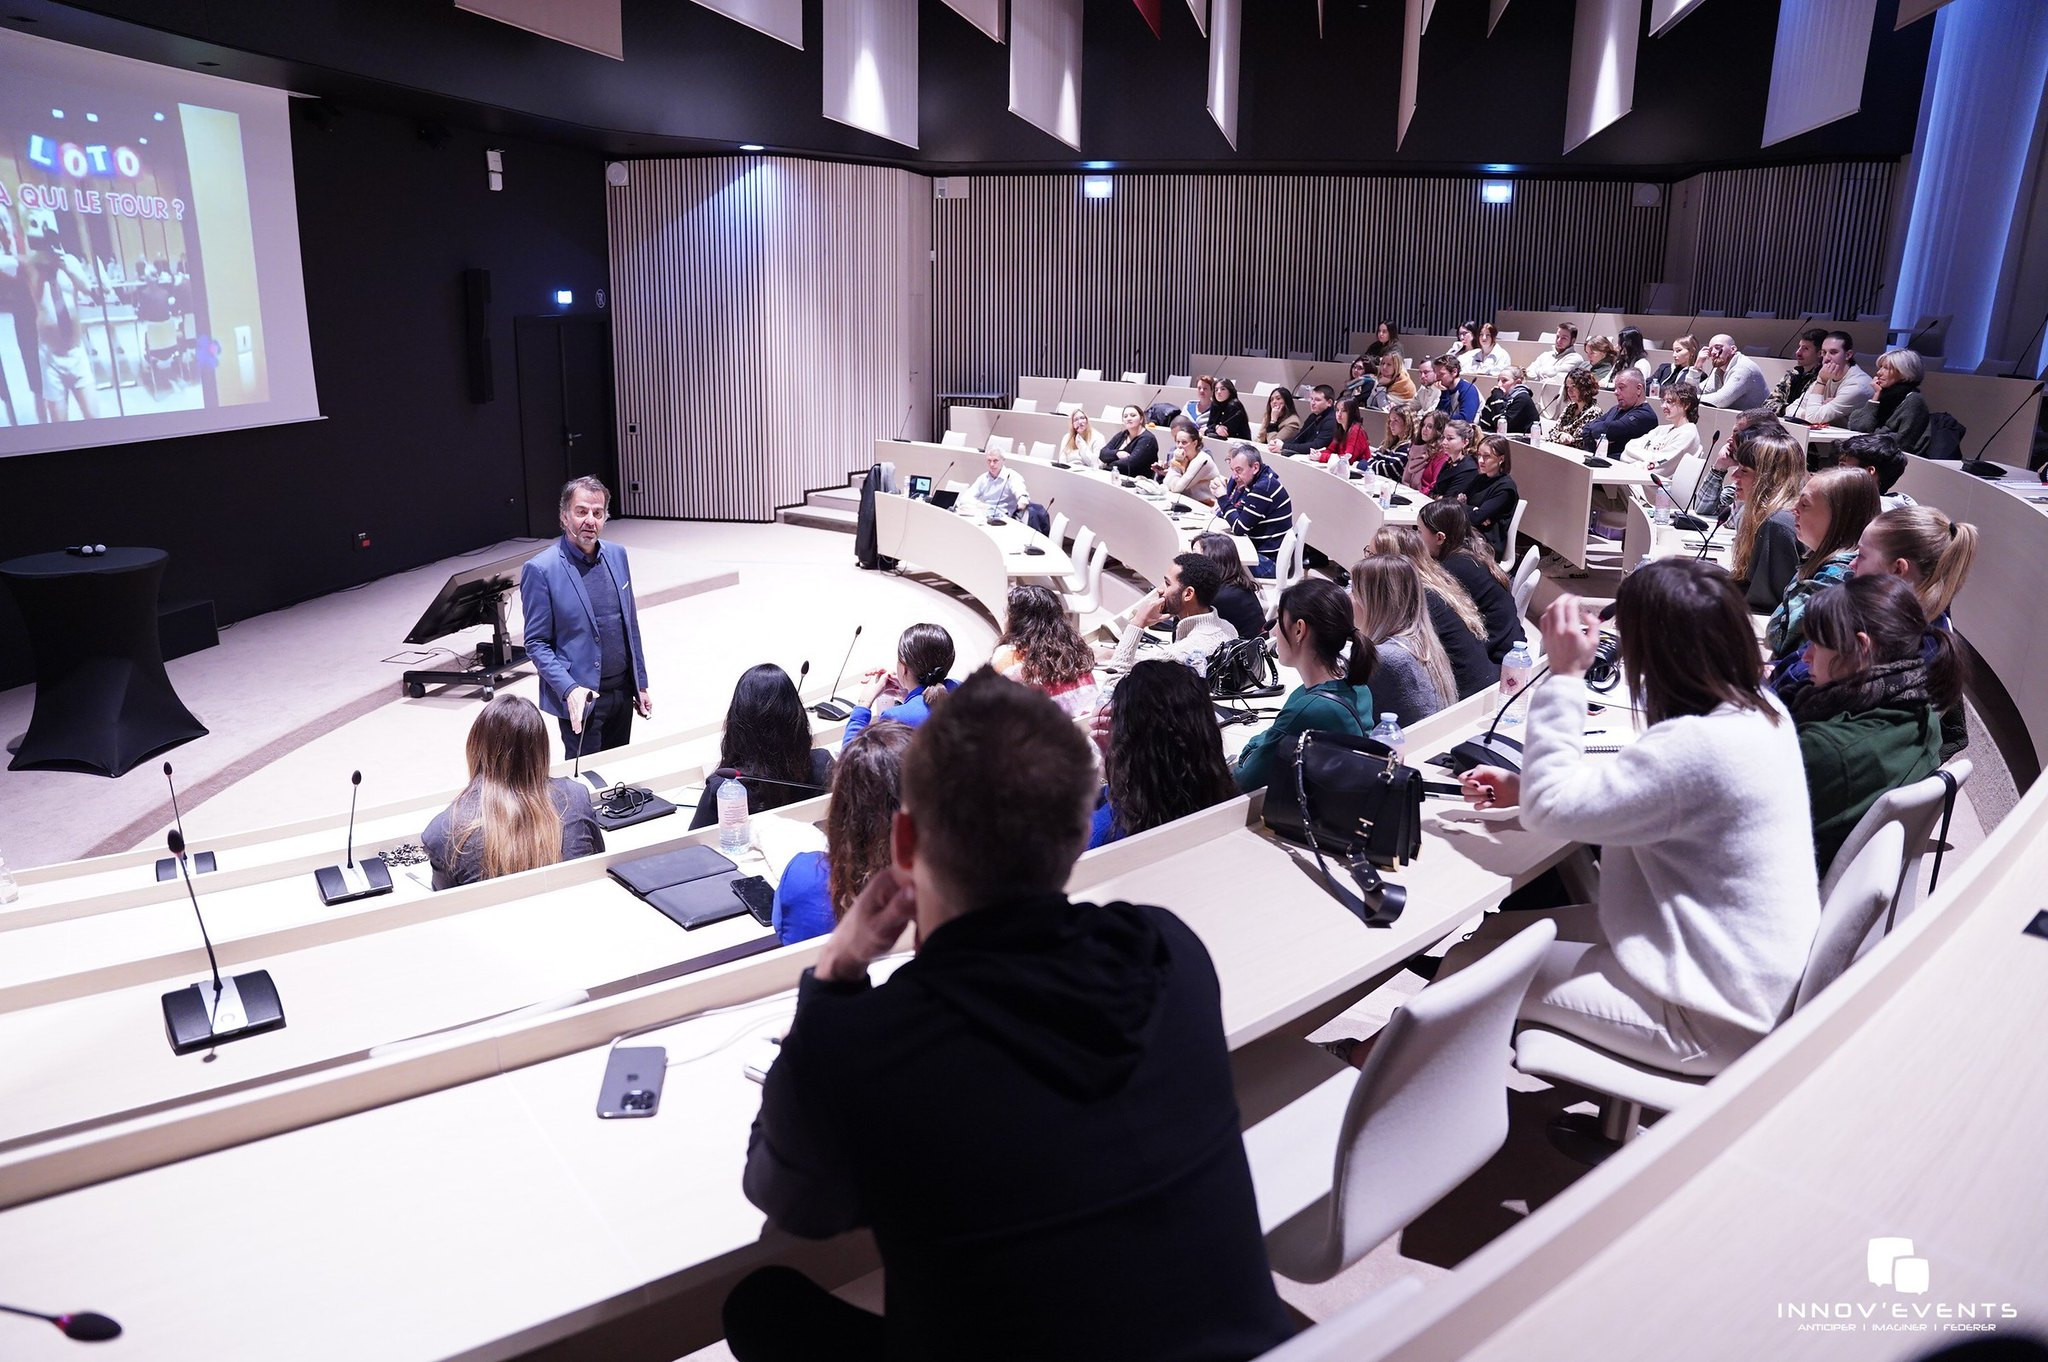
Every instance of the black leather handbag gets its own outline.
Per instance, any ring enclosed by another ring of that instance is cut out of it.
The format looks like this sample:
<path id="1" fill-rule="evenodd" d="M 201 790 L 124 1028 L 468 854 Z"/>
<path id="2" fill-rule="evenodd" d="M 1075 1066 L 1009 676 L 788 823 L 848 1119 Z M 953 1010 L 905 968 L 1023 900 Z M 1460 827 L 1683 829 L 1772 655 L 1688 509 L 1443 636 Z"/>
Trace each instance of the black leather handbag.
<path id="1" fill-rule="evenodd" d="M 1420 850 L 1423 783 L 1419 773 L 1400 762 L 1391 749 L 1371 738 L 1311 730 L 1282 739 L 1276 753 L 1277 771 L 1267 788 L 1263 813 L 1265 824 L 1279 836 L 1308 845 L 1327 887 L 1371 926 L 1391 925 L 1405 907 L 1405 889 L 1381 879 L 1376 867 L 1402 866 L 1415 859 Z M 1324 859 L 1325 853 L 1341 857 L 1358 893 L 1340 884 Z"/>

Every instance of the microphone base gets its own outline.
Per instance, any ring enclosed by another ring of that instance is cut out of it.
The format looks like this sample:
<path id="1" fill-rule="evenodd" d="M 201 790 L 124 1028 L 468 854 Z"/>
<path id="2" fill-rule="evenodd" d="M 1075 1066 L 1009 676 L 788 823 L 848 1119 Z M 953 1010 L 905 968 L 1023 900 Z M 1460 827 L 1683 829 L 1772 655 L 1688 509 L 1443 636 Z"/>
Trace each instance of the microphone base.
<path id="1" fill-rule="evenodd" d="M 285 1027 L 285 1020 L 279 995 L 266 969 L 224 978 L 217 1004 L 210 979 L 161 996 L 167 1036 L 174 1053 L 181 1055 Z"/>
<path id="2" fill-rule="evenodd" d="M 1445 755 L 1453 771 L 1460 774 L 1479 766 L 1493 766 L 1515 773 L 1520 773 L 1523 750 L 1520 740 L 1497 732 L 1490 737 L 1479 737 L 1457 744 Z"/>
<path id="3" fill-rule="evenodd" d="M 210 851 L 202 851 L 188 854 L 188 872 L 194 875 L 213 873 L 217 870 L 215 854 Z M 178 878 L 177 861 L 176 857 L 164 857 L 155 862 L 155 875 L 158 882 L 172 881 Z"/>
<path id="4" fill-rule="evenodd" d="M 1591 468 L 1605 468 L 1614 466 L 1610 459 L 1589 455 L 1583 459 L 1584 466 Z"/>
<path id="5" fill-rule="evenodd" d="M 843 721 L 850 718 L 851 707 L 839 697 L 834 697 L 812 707 L 811 711 L 816 717 L 828 721 Z"/>
<path id="6" fill-rule="evenodd" d="M 321 868 L 315 871 L 316 884 L 324 904 L 332 906 L 392 892 L 393 884 L 390 871 L 380 857 L 370 856 L 356 862 L 354 866 L 336 865 Z"/>
<path id="7" fill-rule="evenodd" d="M 2005 477 L 2007 470 L 2000 465 L 1982 460 L 1973 459 L 1961 461 L 1962 471 L 1983 479 L 1994 481 L 2000 480 Z"/>
<path id="8" fill-rule="evenodd" d="M 1707 522 L 1689 514 L 1673 515 L 1670 520 L 1670 524 L 1679 530 L 1706 533 L 1709 528 Z"/>

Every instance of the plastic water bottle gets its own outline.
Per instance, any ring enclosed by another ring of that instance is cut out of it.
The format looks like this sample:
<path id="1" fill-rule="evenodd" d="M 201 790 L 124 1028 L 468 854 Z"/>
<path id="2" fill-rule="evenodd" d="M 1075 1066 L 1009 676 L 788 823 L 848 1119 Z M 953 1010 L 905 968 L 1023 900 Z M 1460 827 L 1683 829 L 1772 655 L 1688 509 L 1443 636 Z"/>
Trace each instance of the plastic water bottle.
<path id="1" fill-rule="evenodd" d="M 1509 434 L 1506 418 L 1504 414 L 1497 417 L 1495 425 L 1495 433 L 1504 437 Z"/>
<path id="2" fill-rule="evenodd" d="M 1377 723 L 1368 736 L 1391 749 L 1398 761 L 1405 761 L 1406 741 L 1405 733 L 1398 721 L 1398 713 L 1389 711 Z"/>
<path id="3" fill-rule="evenodd" d="M 1532 657 L 1525 641 L 1516 641 L 1502 664 L 1499 685 L 1500 690 L 1509 700 L 1502 726 L 1515 726 L 1523 722 L 1512 701 L 1527 685 L 1534 666 Z"/>
<path id="4" fill-rule="evenodd" d="M 717 799 L 720 850 L 728 853 L 745 850 L 750 844 L 748 795 L 743 783 L 737 779 L 728 779 L 720 784 Z"/>
<path id="5" fill-rule="evenodd" d="M 14 903 L 19 897 L 18 885 L 6 863 L 4 857 L 0 857 L 0 904 Z"/>
<path id="6" fill-rule="evenodd" d="M 1608 437 L 1602 435 L 1596 442 L 1595 456 L 1604 459 L 1609 458 L 1609 444 Z"/>

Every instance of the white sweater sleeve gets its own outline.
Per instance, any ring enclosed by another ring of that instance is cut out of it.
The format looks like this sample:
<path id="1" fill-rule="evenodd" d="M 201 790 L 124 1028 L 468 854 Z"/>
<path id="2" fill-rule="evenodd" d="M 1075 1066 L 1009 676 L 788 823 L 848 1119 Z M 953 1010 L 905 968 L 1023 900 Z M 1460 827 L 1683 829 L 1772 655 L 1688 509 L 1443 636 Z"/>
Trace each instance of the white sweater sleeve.
<path id="1" fill-rule="evenodd" d="M 1683 785 L 1673 768 L 1670 735 L 1653 728 L 1612 758 L 1595 764 L 1585 759 L 1585 719 L 1589 693 L 1582 677 L 1552 675 L 1542 682 L 1531 700 L 1521 788 L 1521 824 L 1531 832 L 1573 841 L 1635 846 L 1669 837 L 1686 806 Z"/>

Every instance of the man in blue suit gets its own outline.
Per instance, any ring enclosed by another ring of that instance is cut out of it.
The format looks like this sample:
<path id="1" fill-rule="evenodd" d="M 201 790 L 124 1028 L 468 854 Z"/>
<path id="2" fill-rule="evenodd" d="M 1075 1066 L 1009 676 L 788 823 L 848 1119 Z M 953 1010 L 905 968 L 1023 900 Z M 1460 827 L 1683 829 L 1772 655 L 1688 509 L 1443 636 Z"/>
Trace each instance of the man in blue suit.
<path id="1" fill-rule="evenodd" d="M 565 752 L 591 753 L 629 743 L 634 713 L 651 716 L 651 701 L 627 556 L 622 547 L 599 542 L 611 499 L 605 484 L 593 477 L 582 477 L 564 485 L 558 509 L 564 537 L 526 563 L 521 580 L 525 646 L 540 676 L 540 708 L 559 719 Z"/>

